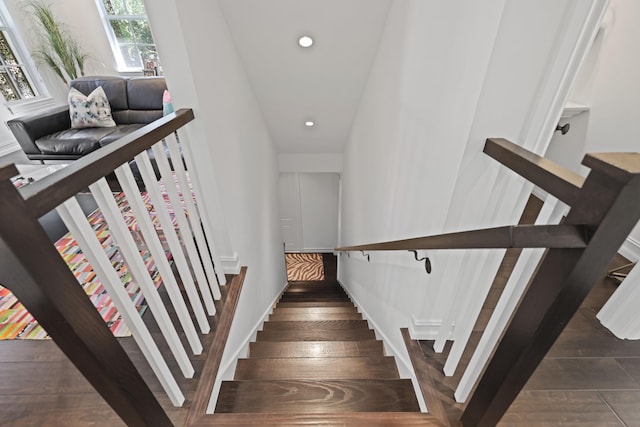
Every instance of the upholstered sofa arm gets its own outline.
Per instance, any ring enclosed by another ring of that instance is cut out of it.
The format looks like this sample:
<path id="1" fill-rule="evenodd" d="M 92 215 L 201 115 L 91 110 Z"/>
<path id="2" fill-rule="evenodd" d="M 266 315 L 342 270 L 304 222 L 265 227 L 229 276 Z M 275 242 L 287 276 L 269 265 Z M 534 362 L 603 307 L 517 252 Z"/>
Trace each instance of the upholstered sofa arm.
<path id="1" fill-rule="evenodd" d="M 36 146 L 35 141 L 44 136 L 67 129 L 71 127 L 69 112 L 68 106 L 61 106 L 46 112 L 31 116 L 13 119 L 6 123 L 27 155 L 36 155 L 41 153 L 40 149 Z"/>

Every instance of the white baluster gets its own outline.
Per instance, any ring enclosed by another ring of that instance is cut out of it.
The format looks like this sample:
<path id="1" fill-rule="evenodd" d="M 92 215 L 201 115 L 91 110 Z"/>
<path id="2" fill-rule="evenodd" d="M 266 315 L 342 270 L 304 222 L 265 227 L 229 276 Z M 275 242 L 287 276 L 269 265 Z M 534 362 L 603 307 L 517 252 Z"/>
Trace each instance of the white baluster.
<path id="1" fill-rule="evenodd" d="M 133 279 L 141 289 L 162 334 L 166 340 L 185 378 L 192 378 L 195 371 L 184 348 L 156 287 L 145 264 L 109 187 L 105 179 L 103 177 L 95 183 L 88 186 L 107 222 L 110 234 L 117 245 L 125 264 Z"/>
<path id="2" fill-rule="evenodd" d="M 209 333 L 210 329 L 202 303 L 194 282 L 188 260 L 184 253 L 183 248 L 173 224 L 168 208 L 160 191 L 158 183 L 149 158 L 145 151 L 135 157 L 135 160 L 147 191 L 159 220 L 166 240 L 172 253 L 179 273 L 182 279 L 184 287 L 202 333 Z M 213 306 L 213 313 L 208 313 L 212 315 L 215 314 L 215 306 Z"/>
<path id="3" fill-rule="evenodd" d="M 173 306 L 194 354 L 202 354 L 203 347 L 173 272 L 166 256 L 163 246 L 152 222 L 129 165 L 126 163 L 114 171 L 125 195 L 132 212 L 135 216 L 145 242 L 155 262 Z M 204 323 L 207 321 L 201 308 Z"/>
<path id="4" fill-rule="evenodd" d="M 188 218 L 195 236 L 200 257 L 204 265 L 205 270 L 211 289 L 213 295 L 215 299 L 220 299 L 221 295 L 211 257 L 214 257 L 213 245 L 209 245 L 204 235 L 200 216 L 197 208 L 194 203 L 191 190 L 183 163 L 179 148 L 174 136 L 170 135 L 165 141 L 167 144 L 174 170 L 188 214 Z M 217 268 L 222 268 L 220 262 L 216 261 Z"/>
<path id="5" fill-rule="evenodd" d="M 219 285 L 224 285 L 227 283 L 226 278 L 222 264 L 218 256 L 219 252 L 215 250 L 215 240 L 213 237 L 213 233 L 209 226 L 209 222 L 205 220 L 206 221 L 201 221 L 207 240 L 209 243 L 212 250 L 213 259 L 215 266 L 218 266 L 216 273 Z M 189 147 L 186 141 L 186 137 L 183 132 L 180 135 L 180 140 L 176 139 L 182 148 L 182 155 L 185 162 L 187 171 L 193 171 L 194 169 Z M 196 198 L 200 203 L 198 207 L 201 213 L 204 212 L 203 205 L 203 198 L 202 192 L 197 180 L 189 177 L 189 181 L 195 194 Z M 178 134 L 176 131 L 176 138 L 178 138 Z"/>
<path id="6" fill-rule="evenodd" d="M 187 250 L 200 292 L 206 307 L 210 315 L 215 314 L 215 307 L 209 285 L 201 262 L 198 256 L 198 252 L 195 244 L 193 238 L 189 223 L 185 215 L 182 203 L 173 179 L 173 174 L 171 170 L 161 142 L 160 142 L 151 147 L 163 181 L 165 190 L 168 196 L 182 236 L 182 241 Z"/>
<path id="7" fill-rule="evenodd" d="M 75 198 L 72 198 L 55 208 L 65 224 L 70 231 L 121 315 L 136 341 L 174 406 L 182 406 L 185 399 L 176 381 L 144 323 L 139 315 L 135 306 L 131 300 L 112 264 L 87 220 L 80 206 Z"/>

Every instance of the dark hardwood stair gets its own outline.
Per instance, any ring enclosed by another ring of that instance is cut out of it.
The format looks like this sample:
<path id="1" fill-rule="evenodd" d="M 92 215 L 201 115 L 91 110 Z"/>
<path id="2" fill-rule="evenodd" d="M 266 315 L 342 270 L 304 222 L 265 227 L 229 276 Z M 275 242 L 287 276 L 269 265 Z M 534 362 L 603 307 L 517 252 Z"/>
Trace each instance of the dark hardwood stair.
<path id="1" fill-rule="evenodd" d="M 399 377 L 394 357 L 359 357 L 337 358 L 330 357 L 316 358 L 259 358 L 253 357 L 239 360 L 236 368 L 235 379 L 323 379 L 327 378 L 338 379 L 348 379 L 357 374 L 357 378 L 378 379 L 395 379 Z"/>
<path id="2" fill-rule="evenodd" d="M 250 343 L 248 357 L 238 360 L 234 380 L 222 382 L 215 410 L 216 425 L 388 425 L 409 426 L 414 425 L 437 426 L 443 425 L 430 414 L 421 413 L 412 383 L 406 379 L 400 379 L 395 359 L 385 355 L 383 346 L 339 285 L 335 281 L 291 283 L 257 337 L 255 342 Z"/>

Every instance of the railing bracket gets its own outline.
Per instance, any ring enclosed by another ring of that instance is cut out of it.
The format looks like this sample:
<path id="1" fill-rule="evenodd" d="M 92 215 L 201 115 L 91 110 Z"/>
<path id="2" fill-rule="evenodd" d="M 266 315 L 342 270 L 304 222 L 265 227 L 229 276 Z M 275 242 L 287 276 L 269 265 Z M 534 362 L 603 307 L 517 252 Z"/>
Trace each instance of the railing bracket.
<path id="1" fill-rule="evenodd" d="M 366 257 L 368 262 L 370 262 L 370 256 L 369 254 L 364 252 L 365 251 L 361 251 L 361 252 L 364 258 L 365 257 Z"/>
<path id="2" fill-rule="evenodd" d="M 408 252 L 413 252 L 414 254 L 415 260 L 420 262 L 424 260 L 425 262 L 425 269 L 428 275 L 429 274 L 430 274 L 432 270 L 432 268 L 430 260 L 428 257 L 419 258 L 418 255 L 417 250 L 411 250 Z"/>

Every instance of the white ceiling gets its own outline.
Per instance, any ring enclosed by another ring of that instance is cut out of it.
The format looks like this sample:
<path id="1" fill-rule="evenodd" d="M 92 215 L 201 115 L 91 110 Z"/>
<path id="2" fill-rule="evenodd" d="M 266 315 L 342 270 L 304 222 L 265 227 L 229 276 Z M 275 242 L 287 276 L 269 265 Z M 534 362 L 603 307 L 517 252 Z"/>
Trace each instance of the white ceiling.
<path id="1" fill-rule="evenodd" d="M 347 141 L 362 92 L 379 44 L 391 0 L 219 0 L 238 52 L 247 72 L 273 140 L 279 153 L 341 153 Z M 312 48 L 304 49 L 297 45 L 298 38 L 306 34 L 315 38 Z M 312 120 L 317 124 L 310 129 L 304 126 L 305 120 Z"/>

